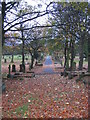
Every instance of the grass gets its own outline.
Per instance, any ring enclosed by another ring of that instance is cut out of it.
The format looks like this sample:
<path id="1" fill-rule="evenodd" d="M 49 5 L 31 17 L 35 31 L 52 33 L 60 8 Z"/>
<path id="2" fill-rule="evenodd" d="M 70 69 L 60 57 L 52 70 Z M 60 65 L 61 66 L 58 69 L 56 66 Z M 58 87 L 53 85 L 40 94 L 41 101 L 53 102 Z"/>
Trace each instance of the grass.
<path id="1" fill-rule="evenodd" d="M 15 111 L 17 115 L 20 115 L 21 113 L 21 116 L 24 116 L 26 112 L 27 110 L 28 112 L 28 109 L 29 103 L 28 103 L 24 104 L 24 105 L 17 108 L 16 109 Z"/>
<path id="2" fill-rule="evenodd" d="M 43 102 L 43 101 L 37 97 L 36 98 L 31 95 L 30 93 L 29 97 L 28 94 L 27 94 L 23 96 L 28 96 L 28 100 L 29 100 L 31 101 L 24 104 L 23 105 L 16 108 L 15 111 L 11 111 L 11 115 L 12 114 L 16 113 L 14 114 L 18 117 L 19 114 L 21 117 L 28 117 L 28 109 L 30 114 L 30 109 L 29 105 L 33 103 L 34 100 L 35 101 L 37 102 L 33 104 L 37 105 L 35 106 L 39 106 L 40 103 L 42 106 Z"/>
<path id="3" fill-rule="evenodd" d="M 22 55 L 14 55 L 14 61 L 22 61 Z M 10 55 L 4 55 L 4 59 L 8 60 L 6 61 L 11 61 L 12 56 Z M 29 55 L 25 55 L 25 60 L 27 57 L 29 61 L 31 58 L 31 56 Z"/>
<path id="4" fill-rule="evenodd" d="M 83 60 L 83 65 L 89 64 L 88 63 L 88 61 Z M 75 64 L 79 64 L 79 60 L 75 60 L 73 61 L 77 63 Z"/>

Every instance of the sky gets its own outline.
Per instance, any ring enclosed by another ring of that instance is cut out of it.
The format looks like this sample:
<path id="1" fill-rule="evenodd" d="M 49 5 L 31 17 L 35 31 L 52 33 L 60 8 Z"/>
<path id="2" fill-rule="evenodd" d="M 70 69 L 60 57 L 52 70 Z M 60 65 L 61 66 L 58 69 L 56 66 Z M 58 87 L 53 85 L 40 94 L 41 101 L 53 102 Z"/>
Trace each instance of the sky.
<path id="1" fill-rule="evenodd" d="M 46 7 L 49 3 L 53 1 L 57 2 L 57 1 L 63 1 L 63 2 L 66 1 L 66 0 L 23 0 L 26 1 L 29 5 L 32 5 L 32 6 L 37 6 L 41 4 L 42 6 L 41 8 L 39 8 L 41 10 L 44 11 L 46 9 Z M 48 18 L 46 14 L 46 15 L 37 19 L 37 20 L 40 24 L 43 24 L 46 23 L 48 21 Z M 1 1 L 9 1 L 10 2 L 10 1 L 19 1 L 19 0 L 1 0 Z M 75 0 L 75 1 L 80 1 L 80 0 Z M 85 1 L 85 0 L 82 0 L 82 1 Z M 68 1 L 68 0 L 67 0 Z M 69 0 L 70 1 L 70 0 Z M 71 0 L 72 1 L 72 0 Z M 74 1 L 74 0 L 73 1 Z M 90 1 L 90 0 L 89 0 Z"/>
<path id="2" fill-rule="evenodd" d="M 58 1 L 63 2 L 69 2 L 67 1 L 74 2 L 89 2 L 90 4 L 90 0 L 24 0 L 28 2 L 28 3 L 35 4 L 39 2 L 39 1 L 43 1 L 43 3 L 48 2 L 48 1 L 51 2 L 51 1 L 58 2 Z M 0 0 L 1 2 L 4 1 L 10 1 L 8 2 L 12 1 L 16 1 L 14 2 L 18 1 L 17 2 L 20 0 Z"/>
<path id="3" fill-rule="evenodd" d="M 41 9 L 43 11 L 46 9 L 47 3 L 48 5 L 50 1 L 53 1 L 51 0 L 25 0 L 28 4 L 33 6 L 37 6 L 41 4 L 42 6 L 42 7 L 38 9 Z M 45 23 L 48 19 L 47 16 L 43 16 L 42 18 L 38 18 L 37 21 L 41 23 L 39 24 L 41 24 Z M 47 1 L 47 2 L 46 3 L 46 1 Z"/>

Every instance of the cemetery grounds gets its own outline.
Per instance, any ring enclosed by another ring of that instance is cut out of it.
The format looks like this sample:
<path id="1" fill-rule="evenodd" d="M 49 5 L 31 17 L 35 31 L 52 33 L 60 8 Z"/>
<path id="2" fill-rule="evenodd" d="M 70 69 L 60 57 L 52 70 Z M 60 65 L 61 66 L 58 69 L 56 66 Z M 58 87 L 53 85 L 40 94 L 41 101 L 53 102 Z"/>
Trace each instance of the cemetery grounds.
<path id="1" fill-rule="evenodd" d="M 9 64 L 15 64 L 16 66 L 16 71 L 19 71 L 20 68 L 19 67 L 21 58 L 17 57 L 16 57 L 14 61 L 14 63 L 10 63 L 10 59 L 9 58 L 5 64 L 3 59 L 2 61 L 2 80 L 5 84 L 6 85 L 6 89 L 2 94 L 2 117 L 5 118 L 65 118 L 63 119 L 70 118 L 74 118 L 78 119 L 81 118 L 86 119 L 88 120 L 89 116 L 88 111 L 89 113 L 88 102 L 88 90 L 90 86 L 88 84 L 84 84 L 83 80 L 76 82 L 77 76 L 72 79 L 68 79 L 68 77 L 61 76 L 61 74 L 59 74 L 63 71 L 63 67 L 60 66 L 60 64 L 54 64 L 54 60 L 53 63 L 51 66 L 46 66 L 52 68 L 55 73 L 56 71 L 56 74 L 42 74 L 42 72 L 45 68 L 45 66 L 34 66 L 34 68 L 29 72 L 29 66 L 28 62 L 30 62 L 31 61 L 26 61 L 26 73 L 22 73 L 22 77 L 11 78 L 7 78 Z M 87 81 L 90 79 L 89 77 L 84 77 L 85 81 Z M 34 71 L 35 75 L 35 76 L 32 77 L 32 74 Z M 12 75 L 16 73 L 15 72 L 11 72 Z M 23 76 L 27 76 L 28 77 L 23 77 Z"/>

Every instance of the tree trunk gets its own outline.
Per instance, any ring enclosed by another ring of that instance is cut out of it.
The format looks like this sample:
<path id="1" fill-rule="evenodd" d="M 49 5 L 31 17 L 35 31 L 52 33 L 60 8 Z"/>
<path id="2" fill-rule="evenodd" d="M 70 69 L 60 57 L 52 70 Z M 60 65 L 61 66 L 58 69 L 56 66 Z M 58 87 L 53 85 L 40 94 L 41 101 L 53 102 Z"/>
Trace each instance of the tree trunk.
<path id="1" fill-rule="evenodd" d="M 79 45 L 80 50 L 78 51 L 80 51 L 79 56 L 80 61 L 79 62 L 79 70 L 82 70 L 83 68 L 83 53 L 84 41 L 84 33 L 81 37 Z"/>
<path id="2" fill-rule="evenodd" d="M 70 41 L 72 42 L 71 45 L 71 59 L 70 66 L 70 70 L 74 69 L 73 68 L 74 56 L 74 40 Z"/>
<path id="3" fill-rule="evenodd" d="M 3 55 L 3 60 L 4 58 L 4 53 Z"/>
<path id="4" fill-rule="evenodd" d="M 15 62 L 14 61 L 13 58 L 14 60 L 14 55 L 12 53 L 11 63 Z"/>
<path id="5" fill-rule="evenodd" d="M 33 68 L 34 60 L 34 55 L 31 55 L 31 63 L 30 68 L 32 69 Z"/>
<path id="6" fill-rule="evenodd" d="M 65 50 L 64 55 L 65 53 L 65 60 L 64 67 L 67 71 L 69 68 L 69 49 L 68 44 L 68 40 L 66 40 L 65 46 Z"/>
<path id="7" fill-rule="evenodd" d="M 69 68 L 69 48 L 67 48 L 67 59 L 66 66 L 66 70 L 70 69 Z"/>
<path id="8" fill-rule="evenodd" d="M 90 72 L 90 40 L 88 36 L 88 72 Z"/>
<path id="9" fill-rule="evenodd" d="M 22 62 L 23 72 L 25 72 L 25 65 L 24 58 L 25 60 L 24 51 L 24 43 L 23 34 L 23 30 L 21 30 L 22 36 Z M 21 27 L 22 29 L 22 24 Z"/>
<path id="10" fill-rule="evenodd" d="M 1 65 L 2 65 L 2 17 L 0 13 L 0 91 L 2 91 L 1 86 L 2 85 L 2 70 L 1 70 Z M 0 102 L 2 101 L 2 97 L 0 97 Z M 0 117 L 2 115 L 2 112 L 0 112 Z M 2 109 L 0 108 L 0 111 L 2 111 Z M 1 11 L 1 7 L 0 7 L 0 11 Z M 0 107 L 2 107 L 0 106 Z M 2 93 L 2 92 L 1 92 Z M 0 118 L 1 118 L 1 117 Z"/>
<path id="11" fill-rule="evenodd" d="M 65 45 L 64 54 L 65 57 L 64 68 L 66 67 L 67 59 L 67 41 L 65 41 Z"/>
<path id="12" fill-rule="evenodd" d="M 3 46 L 5 41 L 4 36 L 5 32 L 4 31 L 4 20 L 5 14 L 6 4 L 4 0 L 2 3 L 2 21 L 1 19 L 2 23 L 1 26 L 2 24 L 2 46 Z"/>

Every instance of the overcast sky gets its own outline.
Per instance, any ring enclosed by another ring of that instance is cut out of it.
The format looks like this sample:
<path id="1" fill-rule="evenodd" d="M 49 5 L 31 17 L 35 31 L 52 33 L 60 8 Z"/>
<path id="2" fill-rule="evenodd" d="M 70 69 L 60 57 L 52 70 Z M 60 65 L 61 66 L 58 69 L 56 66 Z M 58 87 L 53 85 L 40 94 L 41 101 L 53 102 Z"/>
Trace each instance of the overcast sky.
<path id="1" fill-rule="evenodd" d="M 25 0 L 28 4 L 33 6 L 37 6 L 41 4 L 42 6 L 42 7 L 38 9 L 41 9 L 43 12 L 46 8 L 47 4 L 51 3 L 49 2 L 54 0 Z M 42 24 L 46 22 L 47 20 L 47 16 L 45 16 L 41 18 L 38 18 L 38 23 L 39 21 L 41 25 Z"/>
<path id="2" fill-rule="evenodd" d="M 40 1 L 42 2 L 43 1 L 43 3 L 52 1 L 56 2 L 60 1 L 61 2 L 69 2 L 67 1 L 72 2 L 89 2 L 90 4 L 90 0 L 28 0 L 24 0 L 28 2 L 28 3 L 35 4 L 39 2 L 40 4 Z M 20 0 L 0 0 L 1 1 L 10 1 L 8 2 L 12 1 L 16 1 L 15 2 Z"/>

